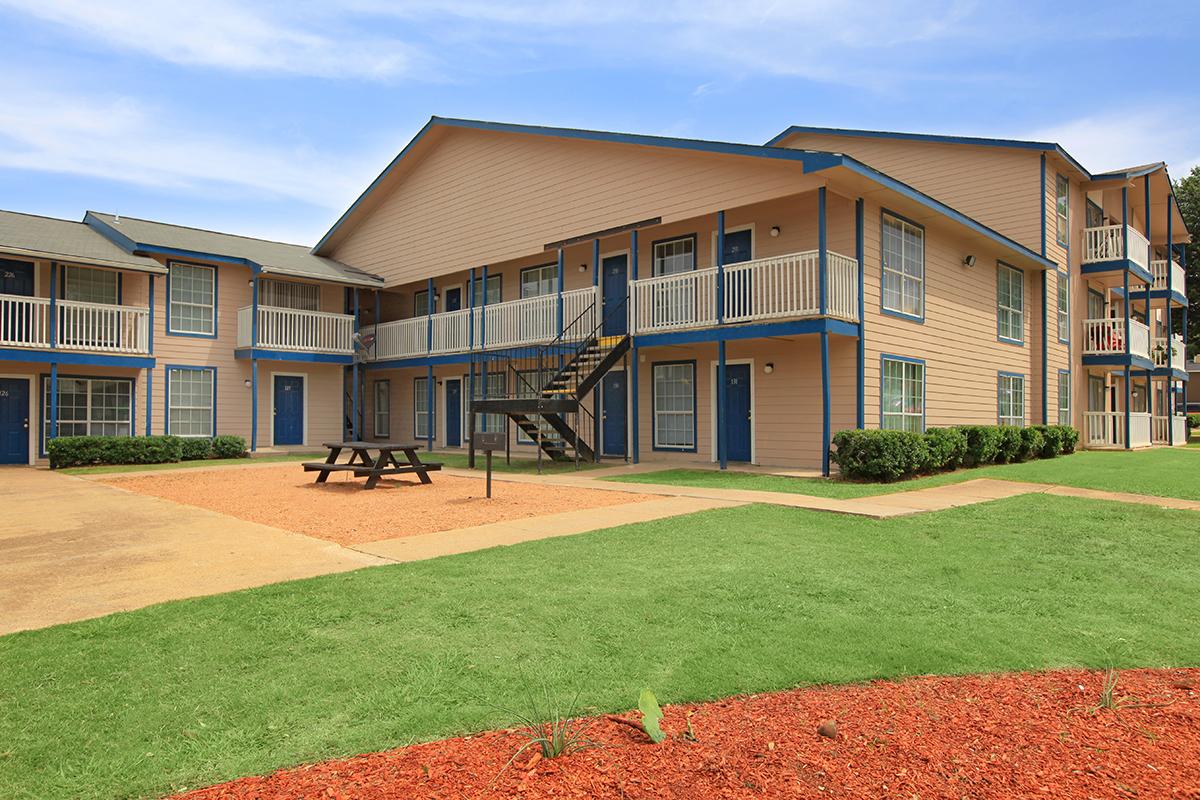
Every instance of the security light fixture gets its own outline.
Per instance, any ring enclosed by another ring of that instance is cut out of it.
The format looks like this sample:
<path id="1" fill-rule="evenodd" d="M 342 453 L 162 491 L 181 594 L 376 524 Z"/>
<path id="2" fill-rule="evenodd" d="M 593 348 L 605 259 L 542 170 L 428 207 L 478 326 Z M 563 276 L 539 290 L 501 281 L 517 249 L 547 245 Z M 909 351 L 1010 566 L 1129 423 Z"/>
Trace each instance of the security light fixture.
<path id="1" fill-rule="evenodd" d="M 252 385 L 252 380 L 250 379 L 245 379 L 244 382 L 244 386 L 249 389 Z"/>
<path id="2" fill-rule="evenodd" d="M 772 226 L 769 232 L 771 237 L 778 237 L 780 234 L 780 226 Z"/>
<path id="3" fill-rule="evenodd" d="M 975 255 L 971 254 L 967 254 L 963 259 L 963 263 L 965 267 L 971 268 L 975 266 L 977 260 Z"/>
<path id="4" fill-rule="evenodd" d="M 775 368 L 773 362 L 767 362 L 764 366 L 764 374 L 772 374 Z"/>
<path id="5" fill-rule="evenodd" d="M 586 264 L 580 264 L 579 267 L 579 272 L 581 273 L 585 273 L 588 269 L 588 265 Z"/>

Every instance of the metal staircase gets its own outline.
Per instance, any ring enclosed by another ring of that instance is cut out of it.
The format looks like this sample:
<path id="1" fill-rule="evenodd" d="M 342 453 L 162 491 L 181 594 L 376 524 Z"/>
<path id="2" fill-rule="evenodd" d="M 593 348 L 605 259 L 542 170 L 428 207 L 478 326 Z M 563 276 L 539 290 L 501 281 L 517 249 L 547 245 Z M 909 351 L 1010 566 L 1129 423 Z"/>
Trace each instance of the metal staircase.
<path id="1" fill-rule="evenodd" d="M 471 401 L 468 430 L 473 435 L 479 414 L 502 415 L 518 427 L 525 437 L 538 447 L 538 460 L 544 455 L 557 462 L 596 461 L 598 449 L 595 439 L 596 419 L 582 401 L 598 386 L 604 375 L 622 360 L 630 349 L 631 339 L 627 334 L 604 335 L 605 323 L 625 314 L 625 302 L 601 311 L 601 305 L 594 303 L 565 325 L 562 333 L 548 344 L 535 348 L 522 348 L 472 354 L 471 369 L 478 386 L 490 386 L 489 375 L 504 374 L 504 388 L 482 393 Z M 472 446 L 469 459 L 475 459 Z"/>

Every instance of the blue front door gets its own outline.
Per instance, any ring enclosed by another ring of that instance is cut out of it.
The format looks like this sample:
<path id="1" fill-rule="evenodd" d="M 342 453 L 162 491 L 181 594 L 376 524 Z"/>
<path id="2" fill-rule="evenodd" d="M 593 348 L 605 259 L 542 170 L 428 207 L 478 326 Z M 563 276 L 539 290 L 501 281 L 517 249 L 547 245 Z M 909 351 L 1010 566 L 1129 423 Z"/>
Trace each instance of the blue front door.
<path id="1" fill-rule="evenodd" d="M 299 376 L 275 375 L 274 380 L 274 428 L 273 445 L 303 445 L 304 411 L 304 379 Z"/>
<path id="2" fill-rule="evenodd" d="M 627 406 L 626 376 L 624 369 L 610 372 L 603 377 L 601 398 L 602 406 L 602 453 L 607 456 L 626 456 Z"/>
<path id="3" fill-rule="evenodd" d="M 736 319 L 748 316 L 753 308 L 753 289 L 752 278 L 749 270 L 735 270 L 727 276 L 726 291 L 728 295 L 726 302 L 726 316 Z M 723 263 L 726 268 L 752 259 L 752 231 L 747 229 L 725 234 L 724 240 Z"/>
<path id="4" fill-rule="evenodd" d="M 34 296 L 34 270 L 33 263 L 6 259 L 0 259 L 0 294 L 24 296 Z M 17 304 L 6 304 L 0 316 L 0 338 L 6 341 L 28 341 L 34 327 L 31 307 Z"/>
<path id="5" fill-rule="evenodd" d="M 23 379 L 0 379 L 0 464 L 27 464 L 29 460 L 28 446 L 29 438 L 29 382 Z"/>
<path id="6" fill-rule="evenodd" d="M 628 306 L 625 302 L 628 290 L 627 281 L 627 273 L 628 257 L 624 254 L 604 258 L 601 263 L 602 275 L 603 331 L 604 336 L 620 336 L 627 333 L 627 310 Z"/>
<path id="7" fill-rule="evenodd" d="M 445 401 L 446 447 L 461 447 L 461 414 L 462 408 L 461 379 L 446 379 L 445 384 Z"/>
<path id="8" fill-rule="evenodd" d="M 727 456 L 728 460 L 749 462 L 751 458 L 751 411 L 752 405 L 750 364 L 733 364 L 726 366 L 726 392 L 725 417 L 728 421 Z"/>

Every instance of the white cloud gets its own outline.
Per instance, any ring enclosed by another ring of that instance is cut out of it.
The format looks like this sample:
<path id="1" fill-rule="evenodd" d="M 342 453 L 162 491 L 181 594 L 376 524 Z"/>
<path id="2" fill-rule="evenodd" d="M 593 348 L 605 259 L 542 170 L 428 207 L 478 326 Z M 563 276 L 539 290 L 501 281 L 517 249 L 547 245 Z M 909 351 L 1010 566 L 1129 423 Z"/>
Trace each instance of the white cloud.
<path id="1" fill-rule="evenodd" d="M 343 26 L 337 16 L 310 11 L 300 4 L 260 4 L 257 8 L 230 0 L 200 0 L 189 2 L 146 2 L 138 0 L 0 0 L 1 5 L 68 29 L 87 45 L 143 53 L 169 63 L 234 70 L 300 74 L 320 77 L 381 78 L 413 74 L 423 68 L 424 59 L 418 49 L 402 41 Z"/>
<path id="2" fill-rule="evenodd" d="M 182 189 L 192 193 L 218 195 L 234 191 L 292 199 L 335 211 L 344 208 L 373 177 L 379 166 L 379 154 L 347 160 L 334 154 L 320 154 L 303 144 L 265 146 L 238 140 L 189 124 L 177 115 L 123 96 L 99 97 L 49 89 L 31 89 L 11 79 L 0 81 L 0 95 L 6 98 L 0 106 L 0 167 L 72 174 L 112 180 L 147 187 Z"/>
<path id="3" fill-rule="evenodd" d="M 1193 133 L 1200 125 L 1200 118 L 1188 118 L 1187 112 L 1168 114 L 1157 108 L 1125 107 L 1118 112 L 1083 117 L 1032 131 L 1022 137 L 1038 141 L 1052 141 L 1060 144 L 1093 173 L 1165 160 L 1172 177 L 1176 179 L 1183 177 L 1195 166 L 1200 164 L 1200 146 Z M 1179 107 L 1172 104 L 1173 111 Z"/>

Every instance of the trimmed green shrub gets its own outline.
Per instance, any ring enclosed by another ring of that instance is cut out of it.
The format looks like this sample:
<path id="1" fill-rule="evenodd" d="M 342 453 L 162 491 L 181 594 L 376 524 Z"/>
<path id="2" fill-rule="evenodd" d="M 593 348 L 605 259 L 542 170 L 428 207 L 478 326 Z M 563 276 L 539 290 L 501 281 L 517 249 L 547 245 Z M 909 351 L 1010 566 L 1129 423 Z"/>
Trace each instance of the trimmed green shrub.
<path id="1" fill-rule="evenodd" d="M 1012 463 L 1020 460 L 1022 445 L 1022 428 L 1011 426 L 1003 425 L 998 427 L 999 437 L 997 453 L 995 457 L 995 463 Z"/>
<path id="2" fill-rule="evenodd" d="M 186 461 L 207 459 L 211 457 L 212 453 L 212 440 L 206 437 L 200 437 L 198 438 L 186 438 L 182 439 L 180 452 L 180 460 Z"/>
<path id="3" fill-rule="evenodd" d="M 1079 439 L 1080 434 L 1078 430 L 1072 426 L 1057 425 L 1050 427 L 1056 428 L 1060 436 L 1061 448 L 1061 453 L 1066 454 L 1070 454 L 1075 452 Z"/>
<path id="4" fill-rule="evenodd" d="M 1187 425 L 1189 432 L 1194 429 L 1200 427 L 1200 414 L 1187 414 Z"/>
<path id="5" fill-rule="evenodd" d="M 975 466 L 991 463 L 996 460 L 1000 445 L 1000 430 L 998 426 L 976 425 L 969 425 L 956 428 L 966 437 L 967 444 L 962 463 L 967 466 Z"/>
<path id="6" fill-rule="evenodd" d="M 888 430 L 854 430 L 839 431 L 834 437 L 833 444 L 836 449 L 832 455 L 844 476 L 851 479 L 889 482 L 921 471 L 929 461 L 929 449 L 923 435 L 912 432 Z"/>
<path id="7" fill-rule="evenodd" d="M 182 453 L 182 440 L 173 436 L 124 437 L 81 436 L 56 438 L 48 441 L 47 450 L 51 468 L 108 464 L 147 464 L 180 461 Z"/>
<path id="8" fill-rule="evenodd" d="M 967 437 L 959 430 L 955 428 L 931 428 L 926 431 L 924 435 L 930 458 L 924 468 L 927 471 L 954 470 L 961 464 L 967 449 Z"/>
<path id="9" fill-rule="evenodd" d="M 242 437 L 234 435 L 219 435 L 211 440 L 211 453 L 214 458 L 242 458 L 248 455 L 246 444 Z"/>
<path id="10" fill-rule="evenodd" d="M 1063 442 L 1063 435 L 1062 426 L 1052 425 L 1045 426 L 1033 426 L 1042 434 L 1042 444 L 1037 456 L 1041 458 L 1053 458 L 1058 456 L 1062 452 Z"/>
<path id="11" fill-rule="evenodd" d="M 1042 450 L 1045 442 L 1045 436 L 1040 426 L 1032 426 L 1020 429 L 1020 445 L 1018 459 L 1023 461 L 1041 457 Z"/>

